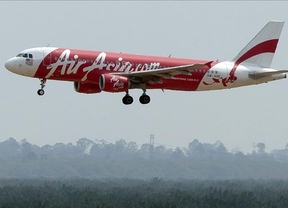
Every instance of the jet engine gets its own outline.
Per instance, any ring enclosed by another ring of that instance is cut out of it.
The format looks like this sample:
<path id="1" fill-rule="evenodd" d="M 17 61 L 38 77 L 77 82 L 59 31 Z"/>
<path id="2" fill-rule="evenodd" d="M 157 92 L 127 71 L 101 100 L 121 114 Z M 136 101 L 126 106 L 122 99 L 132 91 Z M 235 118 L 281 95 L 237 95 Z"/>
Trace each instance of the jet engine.
<path id="1" fill-rule="evenodd" d="M 78 82 L 74 82 L 74 88 L 76 92 L 81 93 L 91 94 L 94 93 L 100 93 L 101 91 L 100 87 L 99 89 L 99 84 L 89 83 Z"/>
<path id="2" fill-rule="evenodd" d="M 103 74 L 100 76 L 99 85 L 100 89 L 107 92 L 125 92 L 129 89 L 130 83 L 129 78 L 122 76 L 110 74 Z"/>

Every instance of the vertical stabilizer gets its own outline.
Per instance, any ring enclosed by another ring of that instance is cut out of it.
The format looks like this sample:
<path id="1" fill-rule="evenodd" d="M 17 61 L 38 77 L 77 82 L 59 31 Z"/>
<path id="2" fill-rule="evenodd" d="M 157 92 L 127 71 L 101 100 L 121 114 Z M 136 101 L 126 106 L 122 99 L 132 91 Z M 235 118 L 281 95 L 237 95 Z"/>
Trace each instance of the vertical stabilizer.
<path id="1" fill-rule="evenodd" d="M 269 21 L 264 27 L 242 50 L 241 51 L 232 61 L 238 64 L 242 63 L 242 64 L 246 63 L 249 64 L 258 65 L 262 67 L 269 68 L 273 59 L 275 51 L 277 47 L 278 42 L 284 23 L 285 22 L 279 21 Z"/>

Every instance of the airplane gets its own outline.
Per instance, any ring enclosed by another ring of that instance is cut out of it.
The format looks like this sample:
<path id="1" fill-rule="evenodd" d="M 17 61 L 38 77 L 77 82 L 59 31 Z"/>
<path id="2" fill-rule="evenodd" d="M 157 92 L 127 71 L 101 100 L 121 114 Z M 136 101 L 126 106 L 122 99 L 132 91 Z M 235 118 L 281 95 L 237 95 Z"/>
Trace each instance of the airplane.
<path id="1" fill-rule="evenodd" d="M 10 71 L 17 74 L 29 77 L 38 78 L 40 81 L 40 88 L 37 92 L 40 96 L 44 95 L 44 88 L 47 80 L 57 80 L 74 82 L 74 88 L 77 93 L 99 93 L 103 91 L 115 93 L 124 91 L 125 95 L 122 100 L 123 104 L 128 105 L 133 102 L 133 97 L 129 95 L 129 89 L 142 89 L 143 92 L 139 99 L 141 104 L 149 104 L 150 98 L 146 93 L 147 89 L 153 89 L 187 91 L 202 91 L 227 89 L 244 86 L 264 83 L 285 78 L 287 70 L 277 70 L 270 68 L 283 26 L 285 22 L 279 21 L 270 21 L 263 28 L 241 51 L 236 57 L 231 60 L 222 62 L 216 61 L 194 60 L 190 59 L 142 55 L 97 51 L 72 49 L 52 47 L 39 47 L 27 49 L 20 52 L 17 56 L 10 59 L 5 63 L 5 67 Z"/>

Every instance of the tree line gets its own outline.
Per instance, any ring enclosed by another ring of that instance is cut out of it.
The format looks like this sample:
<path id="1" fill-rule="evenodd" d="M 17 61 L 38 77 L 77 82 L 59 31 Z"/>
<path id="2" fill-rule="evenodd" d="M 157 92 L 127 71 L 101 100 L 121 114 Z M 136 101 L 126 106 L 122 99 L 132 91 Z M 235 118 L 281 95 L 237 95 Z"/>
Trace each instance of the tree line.
<path id="1" fill-rule="evenodd" d="M 288 165 L 287 161 L 288 157 L 287 148 L 272 151 L 268 154 L 265 150 L 265 144 L 261 143 L 255 145 L 255 150 L 251 153 L 245 154 L 241 152 L 229 152 L 222 142 L 218 141 L 212 144 L 206 143 L 202 143 L 195 139 L 185 148 L 167 148 L 162 145 L 157 145 L 143 144 L 139 147 L 136 142 L 127 142 L 124 140 L 120 140 L 113 143 L 109 143 L 103 140 L 98 141 L 94 141 L 84 138 L 79 139 L 75 145 L 71 143 L 65 144 L 61 143 L 57 143 L 53 145 L 45 145 L 41 147 L 30 143 L 26 139 L 19 142 L 12 138 L 0 143 L 0 178 L 37 178 L 41 177 L 48 178 L 71 178 L 75 177 L 100 179 L 103 178 L 121 178 L 150 179 L 154 177 L 158 177 L 166 179 L 198 179 L 207 180 L 246 179 L 250 178 L 255 179 L 287 179 Z"/>
<path id="2" fill-rule="evenodd" d="M 145 143 L 140 146 L 134 141 L 127 142 L 124 140 L 119 140 L 114 143 L 110 143 L 104 140 L 98 140 L 94 141 L 86 138 L 82 138 L 77 141 L 75 145 L 71 143 L 66 144 L 62 143 L 57 143 L 53 145 L 49 145 L 47 144 L 41 147 L 30 143 L 25 139 L 18 142 L 14 138 L 10 138 L 0 143 L 0 158 L 18 158 L 34 160 L 38 159 L 57 158 L 80 158 L 111 159 L 133 159 L 137 158 L 150 159 L 188 159 L 203 158 L 201 159 L 210 158 L 224 158 L 222 157 L 231 158 L 244 158 L 265 159 L 288 160 L 288 144 L 282 149 L 274 150 L 269 153 L 265 151 L 266 147 L 264 143 L 256 143 L 254 150 L 250 153 L 245 154 L 240 151 L 229 152 L 221 141 L 217 141 L 213 144 L 199 142 L 199 140 L 195 139 L 189 143 L 187 147 L 183 147 L 167 148 L 163 145 L 150 145 L 149 143 Z"/>

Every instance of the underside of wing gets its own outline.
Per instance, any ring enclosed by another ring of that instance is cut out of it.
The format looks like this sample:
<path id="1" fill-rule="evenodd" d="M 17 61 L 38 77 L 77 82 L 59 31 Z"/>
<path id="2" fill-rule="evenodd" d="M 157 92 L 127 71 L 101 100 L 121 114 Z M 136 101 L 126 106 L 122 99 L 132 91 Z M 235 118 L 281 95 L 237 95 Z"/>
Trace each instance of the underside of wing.
<path id="1" fill-rule="evenodd" d="M 287 73 L 288 71 L 288 70 L 277 70 L 277 71 L 261 72 L 257 73 L 253 73 L 249 74 L 249 77 L 253 79 L 259 79 L 267 76 L 271 76 L 273 75 Z"/>
<path id="2" fill-rule="evenodd" d="M 212 60 L 211 62 L 195 64 L 178 66 L 174 67 L 169 67 L 160 69 L 143 71 L 136 72 L 120 73 L 115 73 L 113 74 L 129 77 L 132 82 L 137 83 L 147 83 L 151 84 L 158 83 L 162 83 L 162 78 L 173 78 L 173 76 L 182 74 L 187 75 L 193 75 L 190 73 L 199 68 L 201 68 L 205 66 L 209 66 L 210 67 L 212 63 Z"/>

